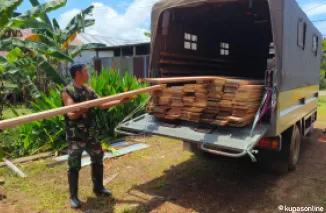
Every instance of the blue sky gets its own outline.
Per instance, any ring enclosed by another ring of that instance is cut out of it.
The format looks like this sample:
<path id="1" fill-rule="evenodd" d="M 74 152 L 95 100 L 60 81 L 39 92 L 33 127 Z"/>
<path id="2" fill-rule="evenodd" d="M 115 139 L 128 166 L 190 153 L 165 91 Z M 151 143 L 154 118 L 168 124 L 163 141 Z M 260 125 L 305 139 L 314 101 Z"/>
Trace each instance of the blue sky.
<path id="1" fill-rule="evenodd" d="M 96 21 L 95 25 L 87 30 L 88 33 L 93 34 L 97 34 L 118 39 L 137 42 L 146 39 L 143 34 L 145 31 L 149 31 L 150 27 L 150 13 L 152 5 L 159 0 L 68 0 L 66 6 L 50 13 L 50 18 L 56 18 L 63 28 L 73 16 L 81 10 L 93 4 L 95 6 L 94 17 Z M 296 0 L 307 14 L 311 20 L 317 20 L 326 19 L 326 0 Z M 31 7 L 29 0 L 24 0 L 23 4 L 18 9 L 19 13 L 25 11 Z M 325 36 L 326 34 L 326 21 L 322 22 L 316 22 L 315 24 Z M 50 0 L 38 0 L 41 2 L 45 2 Z"/>
<path id="2" fill-rule="evenodd" d="M 79 12 L 91 5 L 95 6 L 93 18 L 96 20 L 95 25 L 86 29 L 86 33 L 100 35 L 113 38 L 121 41 L 138 42 L 148 41 L 148 38 L 144 36 L 144 32 L 150 31 L 150 17 L 152 5 L 159 0 L 68 0 L 66 6 L 50 13 L 49 14 L 50 18 L 56 18 L 58 21 L 61 27 L 65 27 L 70 19 Z M 32 7 L 29 0 L 25 0 L 18 9 L 18 12 L 23 12 Z M 38 0 L 42 3 L 50 0 Z"/>
<path id="3" fill-rule="evenodd" d="M 86 8 L 95 2 L 103 3 L 103 4 L 111 7 L 117 11 L 118 13 L 123 14 L 126 10 L 126 8 L 134 1 L 132 0 L 82 0 L 67 0 L 67 2 L 66 6 L 59 9 L 55 11 L 50 13 L 51 18 L 56 18 L 60 17 L 60 15 L 71 10 L 76 9 L 81 9 Z M 21 6 L 18 8 L 19 12 L 22 12 L 31 7 L 29 0 L 24 0 Z M 44 3 L 48 0 L 39 0 L 40 3 Z"/>

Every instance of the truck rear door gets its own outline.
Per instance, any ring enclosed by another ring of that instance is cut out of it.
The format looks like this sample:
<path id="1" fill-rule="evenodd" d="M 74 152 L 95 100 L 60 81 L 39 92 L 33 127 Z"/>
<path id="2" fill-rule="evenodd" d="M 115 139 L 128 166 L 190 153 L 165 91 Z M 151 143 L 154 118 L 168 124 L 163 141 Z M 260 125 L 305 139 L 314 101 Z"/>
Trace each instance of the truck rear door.
<path id="1" fill-rule="evenodd" d="M 147 113 L 132 120 L 123 123 L 116 128 L 116 132 L 127 135 L 131 133 L 149 133 L 162 136 L 170 137 L 193 143 L 199 144 L 199 148 L 205 151 L 220 155 L 231 157 L 240 157 L 248 155 L 255 161 L 255 157 L 253 155 L 253 149 L 266 132 L 268 127 L 264 126 L 257 126 L 251 135 L 251 126 L 241 128 L 235 127 L 218 127 L 208 126 L 203 129 L 201 124 L 185 121 L 179 121 L 175 124 L 167 124 L 165 120 L 160 120 Z"/>

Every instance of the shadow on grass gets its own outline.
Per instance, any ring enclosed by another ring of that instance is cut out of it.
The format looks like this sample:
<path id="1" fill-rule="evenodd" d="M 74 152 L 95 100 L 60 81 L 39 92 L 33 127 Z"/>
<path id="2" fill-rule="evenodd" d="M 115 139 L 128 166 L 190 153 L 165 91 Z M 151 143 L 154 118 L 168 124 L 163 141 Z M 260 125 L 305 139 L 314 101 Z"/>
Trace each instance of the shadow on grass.
<path id="1" fill-rule="evenodd" d="M 159 208 L 167 202 L 171 203 L 186 209 L 191 209 L 197 212 L 205 213 L 218 212 L 248 212 L 254 209 L 258 209 L 263 210 L 276 208 L 274 193 L 275 188 L 278 188 L 278 181 L 292 174 L 290 173 L 281 175 L 263 170 L 247 158 L 237 159 L 209 155 L 203 158 L 195 156 L 188 161 L 171 168 L 165 172 L 165 175 L 144 184 L 137 186 L 133 190 L 154 196 L 155 198 L 135 208 L 130 212 L 137 212 L 141 213 L 150 212 Z M 323 133 L 319 130 L 315 130 L 312 137 L 303 141 L 301 152 L 302 159 L 309 154 L 306 153 L 315 146 L 311 141 L 316 142 L 318 138 Z M 325 144 L 318 143 L 318 146 L 322 146 L 322 150 L 326 150 Z"/>

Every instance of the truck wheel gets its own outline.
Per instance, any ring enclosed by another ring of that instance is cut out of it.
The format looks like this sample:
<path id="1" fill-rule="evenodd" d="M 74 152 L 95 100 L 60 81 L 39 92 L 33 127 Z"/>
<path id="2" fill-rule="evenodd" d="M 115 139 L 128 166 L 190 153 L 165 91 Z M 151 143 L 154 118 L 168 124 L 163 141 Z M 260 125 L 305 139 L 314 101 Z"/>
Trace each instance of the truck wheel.
<path id="1" fill-rule="evenodd" d="M 300 154 L 301 142 L 301 137 L 300 133 L 299 128 L 295 125 L 291 139 L 291 142 L 289 152 L 289 160 L 288 158 L 289 164 L 289 171 L 291 171 L 295 170 L 299 159 Z"/>
<path id="2" fill-rule="evenodd" d="M 295 170 L 299 159 L 301 144 L 301 137 L 299 129 L 296 124 L 295 126 L 285 131 L 282 137 L 282 148 L 280 152 L 271 151 L 265 150 L 259 150 L 258 160 L 259 166 L 264 169 L 274 172 L 281 173 L 286 173 Z"/>

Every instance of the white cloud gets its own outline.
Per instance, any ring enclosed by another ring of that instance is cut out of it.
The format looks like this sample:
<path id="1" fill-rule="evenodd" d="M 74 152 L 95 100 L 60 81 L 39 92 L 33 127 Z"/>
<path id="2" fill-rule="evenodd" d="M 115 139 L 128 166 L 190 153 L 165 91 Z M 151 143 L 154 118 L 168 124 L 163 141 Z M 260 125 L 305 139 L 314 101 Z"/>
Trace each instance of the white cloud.
<path id="1" fill-rule="evenodd" d="M 73 9 L 65 13 L 61 14 L 58 20 L 59 24 L 61 28 L 65 28 L 71 19 L 77 14 L 81 12 L 81 10 L 77 9 Z"/>
<path id="2" fill-rule="evenodd" d="M 320 2 L 318 3 L 310 3 L 303 6 L 302 8 L 306 13 L 309 16 L 314 16 L 324 14 L 326 13 L 326 4 L 321 4 Z"/>
<path id="3" fill-rule="evenodd" d="M 144 26 L 149 26 L 150 20 L 151 10 L 154 3 L 159 0 L 134 0 L 126 9 L 125 13 L 120 14 L 115 10 L 109 6 L 105 5 L 100 2 L 93 2 L 92 4 L 95 6 L 92 18 L 95 19 L 95 25 L 86 29 L 86 32 L 92 34 L 105 36 L 114 38 L 115 39 L 123 41 L 135 42 L 141 42 L 150 40 L 143 34 L 151 29 L 145 29 Z M 81 10 L 74 9 L 61 15 L 59 19 L 60 26 L 65 27 L 71 18 Z"/>

